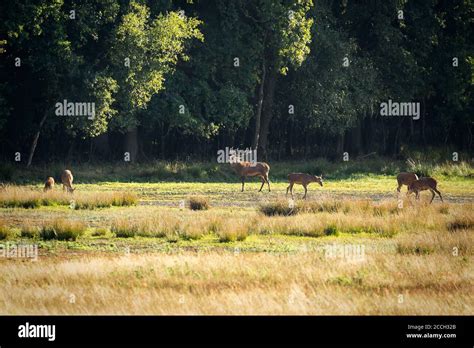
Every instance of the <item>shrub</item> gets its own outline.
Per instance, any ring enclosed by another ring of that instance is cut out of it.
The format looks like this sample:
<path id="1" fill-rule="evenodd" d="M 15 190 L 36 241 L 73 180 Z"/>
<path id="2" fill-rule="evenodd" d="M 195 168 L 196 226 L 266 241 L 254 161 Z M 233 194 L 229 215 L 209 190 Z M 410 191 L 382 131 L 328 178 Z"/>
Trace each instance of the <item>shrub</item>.
<path id="1" fill-rule="evenodd" d="M 219 242 L 227 242 L 242 241 L 246 239 L 248 235 L 248 229 L 246 225 L 244 224 L 237 224 L 230 226 L 221 230 L 217 232 L 217 234 L 219 238 Z"/>
<path id="2" fill-rule="evenodd" d="M 0 224 L 0 240 L 8 239 L 12 234 L 12 233 L 11 229 L 6 226 L 7 225 Z"/>
<path id="3" fill-rule="evenodd" d="M 194 196 L 189 199 L 189 208 L 192 210 L 208 210 L 210 206 L 207 198 L 202 196 Z"/>
<path id="4" fill-rule="evenodd" d="M 123 238 L 127 238 L 134 237 L 138 234 L 139 230 L 138 225 L 135 223 L 128 220 L 122 219 L 124 220 L 118 220 L 114 221 L 112 225 L 111 230 L 116 236 L 116 237 Z"/>
<path id="5" fill-rule="evenodd" d="M 15 170 L 13 166 L 9 164 L 4 164 L 3 162 L 0 166 L 0 180 L 10 181 L 14 178 L 14 174 Z"/>
<path id="6" fill-rule="evenodd" d="M 337 236 L 339 233 L 338 228 L 334 225 L 330 225 L 324 228 L 324 233 L 326 236 L 330 236 L 332 235 Z"/>
<path id="7" fill-rule="evenodd" d="M 40 232 L 40 237 L 44 240 L 49 240 L 53 239 L 62 240 L 75 240 L 84 234 L 86 227 L 82 222 L 66 220 L 57 219 L 52 222 L 43 225 Z"/>
<path id="8" fill-rule="evenodd" d="M 26 238 L 35 238 L 39 236 L 40 232 L 40 228 L 36 226 L 24 225 L 21 228 L 20 233 L 21 237 Z"/>
<path id="9" fill-rule="evenodd" d="M 97 228 L 93 231 L 91 235 L 94 236 L 104 236 L 110 231 L 106 228 L 101 227 Z"/>
<path id="10" fill-rule="evenodd" d="M 259 207 L 259 211 L 263 213 L 264 215 L 269 216 L 277 216 L 275 215 L 287 216 L 296 214 L 299 210 L 299 207 L 296 206 L 296 204 L 292 207 L 290 207 L 289 202 L 285 200 L 277 200 L 279 201 L 265 203 L 260 205 Z"/>
<path id="11" fill-rule="evenodd" d="M 130 206 L 134 205 L 138 202 L 138 198 L 136 194 L 131 192 L 122 192 L 120 193 L 115 193 L 112 197 L 112 205 L 115 206 Z"/>

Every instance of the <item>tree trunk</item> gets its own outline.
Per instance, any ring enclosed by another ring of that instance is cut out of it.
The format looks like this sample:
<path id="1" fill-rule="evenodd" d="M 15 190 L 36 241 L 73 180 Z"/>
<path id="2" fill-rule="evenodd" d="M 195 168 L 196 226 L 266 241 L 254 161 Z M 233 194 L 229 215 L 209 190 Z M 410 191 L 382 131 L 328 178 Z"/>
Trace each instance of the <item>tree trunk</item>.
<path id="1" fill-rule="evenodd" d="M 164 123 L 165 122 L 161 123 L 161 132 L 160 151 L 160 158 L 163 160 L 165 160 L 166 156 L 166 151 L 169 138 L 170 128 L 170 126 L 169 125 L 165 133 L 165 127 Z"/>
<path id="2" fill-rule="evenodd" d="M 76 138 L 73 138 L 69 147 L 66 157 L 66 162 L 69 166 L 72 158 L 74 153 L 76 142 Z"/>
<path id="3" fill-rule="evenodd" d="M 257 109 L 256 113 L 254 134 L 252 142 L 252 147 L 253 149 L 257 149 L 259 145 L 260 128 L 261 122 L 261 118 L 263 105 L 264 95 L 264 89 L 266 74 L 266 68 L 265 59 L 263 59 L 262 66 L 262 76 L 260 85 L 259 89 Z"/>
<path id="4" fill-rule="evenodd" d="M 127 133 L 125 135 L 125 152 L 128 152 L 130 156 L 130 162 L 134 162 L 137 160 L 138 146 L 138 134 L 137 127 L 134 127 L 129 129 Z"/>
<path id="5" fill-rule="evenodd" d="M 292 158 L 293 152 L 293 137 L 294 129 L 293 131 L 294 125 L 293 118 L 289 118 L 287 124 L 287 135 L 286 140 L 287 138 L 286 145 L 286 157 Z"/>
<path id="6" fill-rule="evenodd" d="M 339 136 L 338 134 L 337 145 L 337 155 L 336 153 L 337 158 L 342 158 L 344 150 L 344 132 L 342 132 Z"/>
<path id="7" fill-rule="evenodd" d="M 351 150 L 351 154 L 355 156 L 359 156 L 362 152 L 361 145 L 362 122 L 360 119 L 356 121 L 356 123 L 355 127 L 350 130 Z"/>
<path id="8" fill-rule="evenodd" d="M 269 72 L 267 77 L 265 93 L 263 104 L 262 123 L 260 132 L 260 136 L 259 149 L 262 154 L 262 158 L 265 160 L 267 159 L 268 141 L 269 128 L 271 120 L 273 116 L 273 106 L 275 90 L 278 74 L 277 76 L 277 71 L 273 68 L 269 68 Z"/>
<path id="9" fill-rule="evenodd" d="M 29 154 L 27 163 L 27 167 L 30 167 L 32 162 L 32 161 L 37 145 L 41 130 L 45 122 L 48 115 L 46 111 L 43 117 L 40 122 L 38 129 L 33 138 L 33 140 L 31 144 Z"/>

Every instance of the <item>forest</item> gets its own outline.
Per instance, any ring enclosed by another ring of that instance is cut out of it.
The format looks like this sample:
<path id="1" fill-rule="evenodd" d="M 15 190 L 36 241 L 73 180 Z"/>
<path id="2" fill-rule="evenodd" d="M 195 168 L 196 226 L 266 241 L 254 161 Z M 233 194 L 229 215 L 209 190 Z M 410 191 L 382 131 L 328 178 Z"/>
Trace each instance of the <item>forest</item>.
<path id="1" fill-rule="evenodd" d="M 413 150 L 455 152 L 470 160 L 473 143 L 473 102 L 474 61 L 472 37 L 473 5 L 471 0 L 380 1 L 318 0 L 162 0 L 158 1 L 134 0 L 45 0 L 3 0 L 0 5 L 0 157 L 3 162 L 20 162 L 25 165 L 58 161 L 69 162 L 121 161 L 174 160 L 180 159 L 215 160 L 217 151 L 228 147 L 257 149 L 259 160 L 279 160 L 316 158 L 341 159 L 344 152 L 354 156 L 378 155 L 400 159 Z M 390 115 L 382 111 L 390 103 L 416 107 L 419 113 L 411 117 L 407 114 Z M 58 105 L 64 105 L 64 112 L 58 112 Z"/>

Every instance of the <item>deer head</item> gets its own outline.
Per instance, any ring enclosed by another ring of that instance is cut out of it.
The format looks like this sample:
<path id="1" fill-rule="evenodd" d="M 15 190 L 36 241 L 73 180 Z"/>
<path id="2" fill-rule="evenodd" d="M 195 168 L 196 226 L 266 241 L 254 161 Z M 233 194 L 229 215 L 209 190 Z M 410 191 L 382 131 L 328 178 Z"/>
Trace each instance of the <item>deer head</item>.
<path id="1" fill-rule="evenodd" d="M 320 184 L 320 186 L 323 186 L 323 182 L 322 173 L 320 176 L 316 176 L 316 175 L 313 176 L 315 181 L 316 182 Z"/>

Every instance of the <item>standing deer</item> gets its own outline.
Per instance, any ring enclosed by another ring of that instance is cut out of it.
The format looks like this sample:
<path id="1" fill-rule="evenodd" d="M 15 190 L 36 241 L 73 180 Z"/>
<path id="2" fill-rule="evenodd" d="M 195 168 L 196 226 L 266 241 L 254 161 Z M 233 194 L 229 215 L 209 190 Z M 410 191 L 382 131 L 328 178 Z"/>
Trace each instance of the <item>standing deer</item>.
<path id="1" fill-rule="evenodd" d="M 407 195 L 414 193 L 416 194 L 416 199 L 419 199 L 419 192 L 425 190 L 430 190 L 432 194 L 432 198 L 430 202 L 430 204 L 431 204 L 435 196 L 435 191 L 438 195 L 443 203 L 443 199 L 441 194 L 437 189 L 437 181 L 434 179 L 430 177 L 423 177 L 413 182 L 408 186 L 408 190 Z"/>
<path id="2" fill-rule="evenodd" d="M 286 195 L 288 195 L 288 191 L 290 190 L 292 199 L 293 197 L 293 187 L 295 183 L 303 186 L 305 190 L 305 193 L 303 199 L 305 199 L 307 194 L 307 186 L 312 182 L 316 182 L 320 184 L 320 186 L 323 186 L 323 182 L 322 175 L 318 176 L 302 173 L 292 173 L 288 175 L 288 179 L 290 183 L 288 187 L 287 188 Z"/>
<path id="3" fill-rule="evenodd" d="M 63 191 L 67 189 L 67 192 L 72 193 L 73 193 L 75 189 L 72 187 L 73 177 L 73 176 L 70 170 L 64 170 L 61 175 L 61 181 L 63 185 Z"/>
<path id="4" fill-rule="evenodd" d="M 244 190 L 245 177 L 250 177 L 257 176 L 261 178 L 262 184 L 258 192 L 261 192 L 263 187 L 265 183 L 267 183 L 269 192 L 271 191 L 269 179 L 268 175 L 269 173 L 270 167 L 267 163 L 263 162 L 257 162 L 254 164 L 250 162 L 243 162 L 238 158 L 234 157 L 230 164 L 231 166 L 241 178 L 242 184 L 242 188 L 241 192 L 245 191 Z"/>
<path id="5" fill-rule="evenodd" d="M 48 177 L 46 181 L 45 182 L 44 190 L 42 191 L 46 192 L 53 189 L 55 184 L 55 181 L 53 177 Z"/>
<path id="6" fill-rule="evenodd" d="M 408 188 L 410 184 L 415 181 L 418 180 L 418 176 L 414 173 L 410 172 L 402 172 L 397 175 L 397 179 L 398 185 L 397 190 L 399 193 L 403 185 L 406 185 Z"/>

